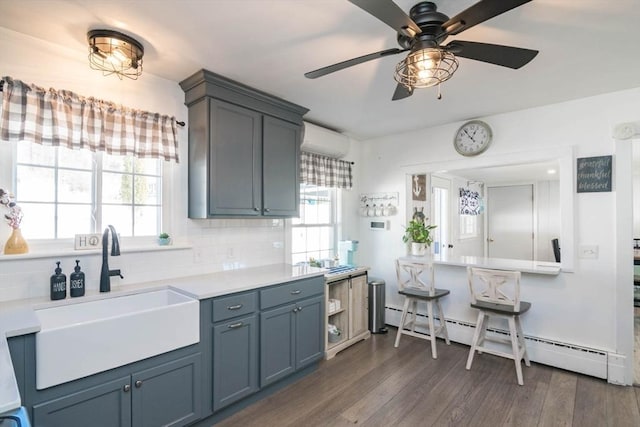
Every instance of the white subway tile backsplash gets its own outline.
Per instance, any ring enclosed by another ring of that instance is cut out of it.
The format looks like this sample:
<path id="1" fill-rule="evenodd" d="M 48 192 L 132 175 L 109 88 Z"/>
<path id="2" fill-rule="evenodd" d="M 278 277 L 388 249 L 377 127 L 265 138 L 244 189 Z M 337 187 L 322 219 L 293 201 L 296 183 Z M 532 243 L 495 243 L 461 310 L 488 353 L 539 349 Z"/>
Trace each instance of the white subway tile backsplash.
<path id="1" fill-rule="evenodd" d="M 109 257 L 110 269 L 120 268 L 125 279 L 112 278 L 111 283 L 114 289 L 124 285 L 182 276 L 204 274 L 232 268 L 253 267 L 289 261 L 283 246 L 279 247 L 273 242 L 285 242 L 284 219 L 210 219 L 186 221 L 186 236 L 175 236 L 174 241 L 181 239 L 192 248 L 181 250 L 126 253 L 118 257 Z M 64 273 L 68 278 L 75 265 L 75 259 L 79 259 L 82 269 L 85 273 L 87 290 L 98 290 L 102 259 L 100 254 L 79 254 L 71 256 L 15 260 L 0 257 L 0 301 L 6 301 L 37 297 L 45 297 L 49 295 L 49 278 L 54 272 L 56 261 L 60 261 Z"/>

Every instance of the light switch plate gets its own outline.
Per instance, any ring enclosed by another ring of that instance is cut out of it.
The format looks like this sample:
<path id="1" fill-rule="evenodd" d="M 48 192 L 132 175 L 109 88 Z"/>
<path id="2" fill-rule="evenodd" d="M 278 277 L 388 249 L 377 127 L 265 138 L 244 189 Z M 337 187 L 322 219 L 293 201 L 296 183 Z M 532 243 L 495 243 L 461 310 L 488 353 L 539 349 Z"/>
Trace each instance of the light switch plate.
<path id="1" fill-rule="evenodd" d="M 596 245 L 581 245 L 580 248 L 579 257 L 583 259 L 597 259 L 599 254 L 599 247 Z"/>
<path id="2" fill-rule="evenodd" d="M 98 233 L 94 233 L 90 234 L 75 234 L 75 250 L 84 250 L 99 249 L 101 246 L 101 242 L 102 236 Z"/>

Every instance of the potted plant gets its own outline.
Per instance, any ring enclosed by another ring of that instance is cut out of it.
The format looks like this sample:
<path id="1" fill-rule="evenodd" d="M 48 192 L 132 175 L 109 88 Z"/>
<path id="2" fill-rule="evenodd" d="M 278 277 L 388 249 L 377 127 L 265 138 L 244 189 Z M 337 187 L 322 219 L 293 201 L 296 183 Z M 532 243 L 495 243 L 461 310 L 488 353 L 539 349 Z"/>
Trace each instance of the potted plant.
<path id="1" fill-rule="evenodd" d="M 433 241 L 430 231 L 437 227 L 434 225 L 426 225 L 422 220 L 411 220 L 405 228 L 405 233 L 402 238 L 405 243 L 411 243 L 411 255 L 424 256 L 426 253 L 427 248 Z"/>
<path id="2" fill-rule="evenodd" d="M 171 238 L 169 234 L 165 232 L 163 232 L 158 235 L 158 244 L 162 246 L 169 245 L 171 242 Z"/>

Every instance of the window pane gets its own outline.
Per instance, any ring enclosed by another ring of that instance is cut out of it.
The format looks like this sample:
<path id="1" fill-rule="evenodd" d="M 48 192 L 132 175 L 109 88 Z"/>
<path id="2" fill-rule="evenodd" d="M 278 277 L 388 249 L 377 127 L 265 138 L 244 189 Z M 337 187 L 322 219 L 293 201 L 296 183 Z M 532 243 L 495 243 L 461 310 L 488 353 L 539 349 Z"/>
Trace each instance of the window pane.
<path id="1" fill-rule="evenodd" d="M 91 170 L 93 166 L 92 161 L 93 153 L 88 150 L 73 150 L 61 147 L 58 147 L 58 167 L 67 167 L 77 169 L 82 169 Z"/>
<path id="2" fill-rule="evenodd" d="M 58 238 L 73 238 L 76 234 L 85 233 L 89 233 L 93 231 L 92 210 L 91 205 L 85 205 L 59 205 L 58 210 Z"/>
<path id="3" fill-rule="evenodd" d="M 140 174 L 153 175 L 159 176 L 161 173 L 161 161 L 157 159 L 148 159 L 135 159 L 135 172 Z"/>
<path id="4" fill-rule="evenodd" d="M 21 205 L 24 201 L 53 202 L 55 199 L 55 188 L 54 169 L 50 168 L 36 167 L 17 165 L 17 192 L 16 196 Z M 27 144 L 31 146 L 36 144 Z"/>
<path id="5" fill-rule="evenodd" d="M 55 163 L 55 147 L 45 146 L 38 144 L 21 142 L 17 144 L 17 163 L 24 163 L 53 166 Z"/>
<path id="6" fill-rule="evenodd" d="M 158 178 L 147 176 L 135 176 L 135 204 L 150 204 L 157 205 L 160 201 L 160 179 Z"/>
<path id="7" fill-rule="evenodd" d="M 132 203 L 133 188 L 132 185 L 132 175 L 111 173 L 103 172 L 102 193 L 102 201 L 105 203 L 126 203 L 128 204 Z"/>
<path id="8" fill-rule="evenodd" d="M 58 176 L 59 181 L 58 188 L 58 202 L 70 202 L 91 203 L 92 199 L 92 173 L 89 171 L 74 171 L 59 169 Z"/>
<path id="9" fill-rule="evenodd" d="M 305 227 L 292 228 L 292 252 L 295 253 L 305 252 L 306 250 L 307 231 Z"/>
<path id="10" fill-rule="evenodd" d="M 21 202 L 20 205 L 24 215 L 21 228 L 23 234 L 26 239 L 50 239 L 55 238 L 54 220 L 55 216 L 54 204 L 32 203 Z"/>
<path id="11" fill-rule="evenodd" d="M 102 212 L 102 228 L 106 228 L 107 225 L 113 225 L 116 229 L 118 233 L 124 236 L 132 236 L 133 227 L 132 220 L 132 206 L 103 205 Z"/>
<path id="12" fill-rule="evenodd" d="M 129 156 L 123 156 L 109 155 L 104 152 L 102 156 L 103 164 L 103 170 L 107 171 L 128 172 L 132 172 L 132 158 Z"/>
<path id="13" fill-rule="evenodd" d="M 159 234 L 158 233 L 159 226 L 158 225 L 159 218 L 158 217 L 158 207 L 135 207 L 135 222 L 134 227 L 135 231 L 134 236 L 146 236 Z"/>

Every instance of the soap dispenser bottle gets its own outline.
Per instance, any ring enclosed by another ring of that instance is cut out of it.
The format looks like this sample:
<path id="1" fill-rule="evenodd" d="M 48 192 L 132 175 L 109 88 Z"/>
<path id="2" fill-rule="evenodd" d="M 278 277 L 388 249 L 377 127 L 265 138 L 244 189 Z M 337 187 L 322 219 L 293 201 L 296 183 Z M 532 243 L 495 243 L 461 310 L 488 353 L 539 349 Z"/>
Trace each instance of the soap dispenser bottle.
<path id="1" fill-rule="evenodd" d="M 57 266 L 55 270 L 55 274 L 51 276 L 50 280 L 51 290 L 51 300 L 57 300 L 66 298 L 66 275 L 62 274 L 62 271 L 60 267 L 60 261 L 56 262 Z"/>
<path id="2" fill-rule="evenodd" d="M 76 260 L 76 265 L 74 268 L 74 272 L 70 274 L 70 297 L 77 297 L 84 296 L 85 292 L 85 274 L 81 270 L 79 264 L 79 260 Z"/>

